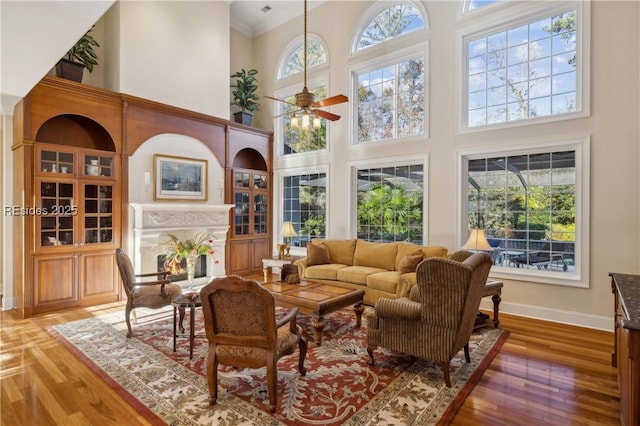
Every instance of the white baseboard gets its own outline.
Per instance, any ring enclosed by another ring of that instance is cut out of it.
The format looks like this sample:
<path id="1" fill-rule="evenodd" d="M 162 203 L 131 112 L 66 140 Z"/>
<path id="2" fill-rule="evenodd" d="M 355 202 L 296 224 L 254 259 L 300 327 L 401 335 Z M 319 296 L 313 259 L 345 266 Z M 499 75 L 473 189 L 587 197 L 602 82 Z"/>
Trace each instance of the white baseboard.
<path id="1" fill-rule="evenodd" d="M 499 312 L 504 313 L 531 318 L 600 330 L 613 332 L 613 311 L 611 316 L 600 316 L 573 311 L 569 311 L 530 305 L 505 302 L 501 302 L 499 306 Z M 481 308 L 491 311 L 493 310 L 493 304 L 489 298 L 482 300 Z"/>

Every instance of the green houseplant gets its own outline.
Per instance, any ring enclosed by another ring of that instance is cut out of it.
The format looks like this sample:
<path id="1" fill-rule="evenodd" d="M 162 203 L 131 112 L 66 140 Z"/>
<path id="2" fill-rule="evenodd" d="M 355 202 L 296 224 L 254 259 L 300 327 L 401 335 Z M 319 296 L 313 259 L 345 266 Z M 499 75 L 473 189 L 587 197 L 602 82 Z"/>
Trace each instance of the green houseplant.
<path id="1" fill-rule="evenodd" d="M 98 58 L 95 48 L 100 46 L 90 33 L 93 29 L 93 26 L 79 39 L 56 65 L 56 73 L 59 77 L 79 82 L 82 82 L 84 67 L 91 73 L 94 66 L 98 64 L 97 60 Z"/>
<path id="2" fill-rule="evenodd" d="M 235 122 L 247 125 L 251 125 L 253 116 L 253 112 L 258 110 L 260 106 L 258 102 L 259 98 L 255 93 L 258 87 L 258 81 L 255 76 L 259 72 L 254 69 L 248 70 L 242 69 L 231 75 L 231 79 L 235 78 L 234 84 L 231 84 L 233 99 L 232 105 L 239 107 L 241 111 L 234 113 Z"/>

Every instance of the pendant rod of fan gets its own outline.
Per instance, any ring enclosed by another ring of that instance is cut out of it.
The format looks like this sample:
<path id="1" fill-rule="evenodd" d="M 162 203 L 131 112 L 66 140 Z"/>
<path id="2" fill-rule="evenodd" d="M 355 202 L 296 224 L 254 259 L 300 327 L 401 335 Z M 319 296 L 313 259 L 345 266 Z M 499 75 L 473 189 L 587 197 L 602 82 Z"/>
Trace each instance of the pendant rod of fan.
<path id="1" fill-rule="evenodd" d="M 307 88 L 307 0 L 304 0 L 304 84 L 303 88 Z"/>

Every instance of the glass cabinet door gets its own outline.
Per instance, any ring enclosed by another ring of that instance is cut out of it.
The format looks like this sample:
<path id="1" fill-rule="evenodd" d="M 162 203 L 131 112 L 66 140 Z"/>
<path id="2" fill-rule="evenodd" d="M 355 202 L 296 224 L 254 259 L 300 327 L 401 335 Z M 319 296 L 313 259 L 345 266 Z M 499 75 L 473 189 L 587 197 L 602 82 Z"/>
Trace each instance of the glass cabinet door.
<path id="1" fill-rule="evenodd" d="M 55 149 L 39 149 L 37 158 L 39 163 L 36 170 L 41 173 L 74 174 L 75 156 L 74 152 L 66 152 L 62 150 Z"/>
<path id="2" fill-rule="evenodd" d="M 54 246 L 71 245 L 75 243 L 74 226 L 74 218 L 78 213 L 77 206 L 73 204 L 74 196 L 74 183 L 46 180 L 36 180 L 39 190 L 38 194 L 37 210 L 34 215 L 39 222 L 39 242 L 40 246 Z"/>
<path id="3" fill-rule="evenodd" d="M 234 195 L 235 199 L 235 220 L 234 229 L 235 235 L 248 235 L 249 233 L 250 226 L 249 222 L 250 218 L 249 214 L 250 208 L 250 197 L 248 192 L 235 191 Z"/>
<path id="4" fill-rule="evenodd" d="M 83 186 L 84 208 L 83 206 L 84 244 L 109 243 L 113 241 L 113 185 L 109 184 L 95 184 L 85 183 Z"/>
<path id="5" fill-rule="evenodd" d="M 267 208 L 268 207 L 266 194 L 254 194 L 254 233 L 259 234 L 267 234 Z"/>
<path id="6" fill-rule="evenodd" d="M 109 177 L 113 176 L 113 156 L 111 155 L 85 154 L 84 157 L 82 174 L 86 176 L 96 176 Z"/>

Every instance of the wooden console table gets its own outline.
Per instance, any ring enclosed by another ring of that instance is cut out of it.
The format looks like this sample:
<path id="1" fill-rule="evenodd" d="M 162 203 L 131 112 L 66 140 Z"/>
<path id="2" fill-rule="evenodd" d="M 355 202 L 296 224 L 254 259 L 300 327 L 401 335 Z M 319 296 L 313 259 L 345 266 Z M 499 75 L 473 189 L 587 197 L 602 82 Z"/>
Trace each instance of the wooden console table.
<path id="1" fill-rule="evenodd" d="M 612 355 L 612 366 L 618 368 L 618 381 L 620 389 L 620 420 L 622 426 L 640 426 L 640 276 L 614 273 L 610 273 L 612 290 L 614 297 L 614 351 Z"/>

